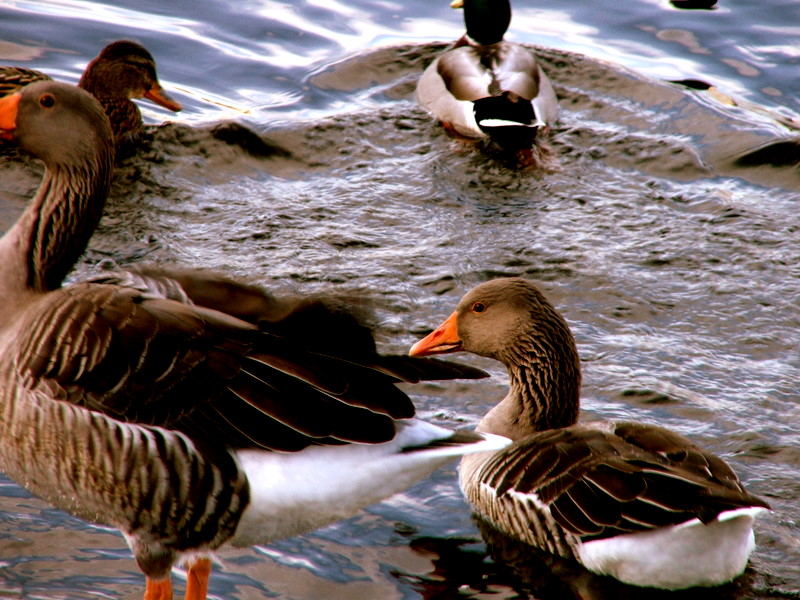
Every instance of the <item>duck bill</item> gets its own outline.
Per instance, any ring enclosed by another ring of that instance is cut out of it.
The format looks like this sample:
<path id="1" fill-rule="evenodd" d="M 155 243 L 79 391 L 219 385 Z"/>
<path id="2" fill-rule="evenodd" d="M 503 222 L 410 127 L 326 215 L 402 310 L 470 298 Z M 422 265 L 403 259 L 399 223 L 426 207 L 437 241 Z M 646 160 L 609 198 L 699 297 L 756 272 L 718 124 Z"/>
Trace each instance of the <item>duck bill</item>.
<path id="1" fill-rule="evenodd" d="M 16 122 L 21 95 L 16 93 L 11 95 L 0 98 L 0 139 L 8 140 L 13 139 L 16 126 Z"/>
<path id="2" fill-rule="evenodd" d="M 158 85 L 155 85 L 145 92 L 144 97 L 155 103 L 175 112 L 182 110 L 182 105 L 173 99 Z"/>
<path id="3" fill-rule="evenodd" d="M 462 346 L 462 342 L 458 334 L 458 326 L 457 313 L 453 312 L 445 321 L 430 334 L 413 345 L 409 352 L 409 356 L 418 357 L 461 351 Z"/>
<path id="4" fill-rule="evenodd" d="M 450 7 L 454 9 L 463 8 L 463 0 L 452 0 L 450 3 Z"/>

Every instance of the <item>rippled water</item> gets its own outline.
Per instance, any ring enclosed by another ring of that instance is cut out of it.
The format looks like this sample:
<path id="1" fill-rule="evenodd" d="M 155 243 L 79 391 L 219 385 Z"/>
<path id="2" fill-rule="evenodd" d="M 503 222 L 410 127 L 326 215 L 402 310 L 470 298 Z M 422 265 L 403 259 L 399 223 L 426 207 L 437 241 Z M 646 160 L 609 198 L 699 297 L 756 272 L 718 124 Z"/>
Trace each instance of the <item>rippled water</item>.
<path id="1" fill-rule="evenodd" d="M 672 426 L 728 459 L 752 491 L 767 498 L 775 510 L 759 522 L 752 566 L 745 578 L 709 597 L 780 598 L 800 596 L 800 310 L 798 88 L 800 5 L 792 1 L 724 2 L 714 11 L 679 11 L 665 1 L 639 0 L 626 4 L 569 0 L 540 7 L 517 1 L 510 39 L 537 44 L 561 101 L 563 115 L 551 141 L 559 168 L 551 173 L 521 173 L 448 139 L 412 101 L 416 76 L 442 45 L 462 33 L 460 17 L 443 2 L 375 1 L 108 3 L 59 0 L 0 4 L 0 62 L 34 66 L 60 78 L 75 82 L 86 62 L 109 40 L 126 37 L 142 41 L 156 57 L 162 82 L 187 107 L 178 116 L 141 103 L 149 123 L 175 122 L 153 130 L 147 148 L 121 166 L 106 216 L 78 273 L 141 261 L 210 266 L 287 291 L 343 290 L 373 297 L 385 349 L 399 352 L 443 318 L 471 285 L 494 275 L 524 275 L 539 282 L 572 324 L 584 363 L 584 418 L 633 418 Z M 404 494 L 327 529 L 261 548 L 224 551 L 212 578 L 212 598 L 570 598 L 654 597 L 526 554 L 495 539 L 486 547 L 461 498 L 451 466 Z M 0 596 L 32 598 L 137 598 L 143 580 L 118 533 L 83 523 L 49 507 L 4 478 L 0 490 Z M 414 392 L 422 416 L 449 425 L 474 424 L 504 392 L 504 375 L 497 365 L 481 361 L 496 377 L 472 384 L 429 385 Z M 5 160 L 0 166 L 0 229 L 12 223 L 37 181 L 37 166 Z M 705 91 L 668 82 L 693 79 L 715 86 Z M 219 125 L 230 120 L 250 129 Z"/>

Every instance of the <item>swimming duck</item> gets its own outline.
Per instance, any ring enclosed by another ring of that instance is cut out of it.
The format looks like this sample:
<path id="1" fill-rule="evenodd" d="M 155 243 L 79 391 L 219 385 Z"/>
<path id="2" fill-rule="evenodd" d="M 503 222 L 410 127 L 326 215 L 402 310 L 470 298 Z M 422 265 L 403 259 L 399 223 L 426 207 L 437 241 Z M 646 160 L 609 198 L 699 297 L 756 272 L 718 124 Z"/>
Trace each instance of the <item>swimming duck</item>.
<path id="1" fill-rule="evenodd" d="M 117 146 L 124 147 L 133 143 L 141 132 L 143 124 L 140 110 L 131 98 L 146 98 L 172 111 L 180 111 L 183 107 L 165 92 L 157 78 L 155 61 L 150 52 L 138 43 L 126 40 L 119 40 L 108 45 L 88 64 L 77 85 L 94 95 L 100 102 L 110 120 Z M 49 76 L 39 71 L 20 67 L 0 67 L 0 96 L 8 95 L 33 82 L 51 80 Z"/>
<path id="2" fill-rule="evenodd" d="M 416 93 L 419 102 L 450 131 L 467 138 L 489 138 L 502 148 L 515 152 L 529 153 L 538 133 L 552 126 L 558 116 L 558 104 L 552 85 L 539 64 L 532 50 L 522 45 L 502 40 L 511 20 L 511 9 L 508 0 L 462 0 L 467 32 L 454 46 L 437 57 L 424 71 L 418 83 Z M 462 6 L 461 0 L 457 0 L 450 6 Z"/>
<path id="3" fill-rule="evenodd" d="M 395 384 L 402 380 L 483 376 L 481 372 L 459 364 L 379 355 L 364 328 L 316 302 L 286 306 L 257 288 L 202 272 L 154 270 L 114 276 L 114 281 L 86 281 L 63 286 L 63 279 L 83 252 L 102 213 L 112 177 L 113 145 L 109 121 L 95 97 L 77 87 L 50 81 L 28 84 L 19 92 L 0 99 L 0 137 L 15 137 L 20 147 L 41 159 L 46 167 L 41 185 L 25 212 L 0 242 L 0 469 L 31 492 L 76 516 L 120 528 L 146 578 L 145 600 L 172 599 L 170 569 L 179 560 L 188 561 L 187 600 L 206 599 L 211 554 L 223 544 L 249 545 L 291 536 L 340 519 L 411 485 L 445 462 L 464 453 L 500 448 L 509 441 L 498 436 L 453 431 L 415 419 L 413 403 Z M 338 355 L 331 336 L 344 336 L 346 352 Z M 325 333 L 329 317 L 339 319 L 334 333 Z"/>
<path id="4" fill-rule="evenodd" d="M 533 284 L 518 277 L 485 282 L 466 294 L 443 324 L 413 346 L 409 354 L 416 357 L 464 350 L 504 362 L 510 376 L 510 391 L 481 421 L 477 429 L 513 438 L 514 444 L 501 451 L 463 458 L 460 467 L 460 486 L 478 514 L 500 531 L 546 551 L 581 563 L 591 571 L 634 585 L 669 589 L 721 585 L 742 573 L 755 543 L 752 528 L 755 516 L 769 508 L 767 503 L 747 492 L 727 463 L 675 432 L 649 424 L 625 422 L 578 422 L 580 367 L 575 341 L 565 320 Z"/>

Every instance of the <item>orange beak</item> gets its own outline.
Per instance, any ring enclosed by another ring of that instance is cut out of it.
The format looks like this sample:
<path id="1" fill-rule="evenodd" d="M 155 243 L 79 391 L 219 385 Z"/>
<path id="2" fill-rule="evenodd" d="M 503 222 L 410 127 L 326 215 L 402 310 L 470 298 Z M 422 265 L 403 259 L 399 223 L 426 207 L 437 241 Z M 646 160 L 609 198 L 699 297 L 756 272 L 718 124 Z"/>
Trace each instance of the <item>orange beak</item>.
<path id="1" fill-rule="evenodd" d="M 410 356 L 417 357 L 461 351 L 462 342 L 458 334 L 458 326 L 457 313 L 453 312 L 445 321 L 430 334 L 413 345 L 409 352 Z"/>
<path id="2" fill-rule="evenodd" d="M 182 110 L 182 105 L 173 99 L 157 84 L 155 84 L 150 89 L 145 92 L 143 97 L 149 99 L 155 103 L 175 112 Z"/>
<path id="3" fill-rule="evenodd" d="M 13 139 L 13 132 L 16 128 L 16 123 L 18 108 L 21 98 L 20 92 L 0 98 L 0 139 L 4 139 L 8 140 Z"/>

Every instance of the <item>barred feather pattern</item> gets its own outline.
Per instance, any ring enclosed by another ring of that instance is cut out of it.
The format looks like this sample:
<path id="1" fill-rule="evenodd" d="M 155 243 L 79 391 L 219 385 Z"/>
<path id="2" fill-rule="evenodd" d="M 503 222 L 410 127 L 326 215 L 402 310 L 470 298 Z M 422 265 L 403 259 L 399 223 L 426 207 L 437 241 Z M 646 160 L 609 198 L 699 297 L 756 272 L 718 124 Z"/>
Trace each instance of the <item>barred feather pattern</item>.
<path id="1" fill-rule="evenodd" d="M 48 170 L 43 180 L 33 206 L 39 208 L 35 211 L 36 221 L 31 231 L 30 248 L 27 279 L 29 287 L 37 291 L 46 291 L 57 289 L 84 251 L 90 238 L 101 218 L 105 202 L 105 190 L 110 183 L 111 173 L 111 154 L 95 163 L 77 167 L 64 167 Z M 97 185 L 98 179 L 107 183 Z"/>
<path id="2" fill-rule="evenodd" d="M 18 92 L 22 87 L 38 81 L 46 81 L 51 79 L 48 75 L 36 70 L 12 66 L 0 66 L 0 97 L 12 94 Z"/>
<path id="3" fill-rule="evenodd" d="M 247 480 L 230 453 L 220 452 L 207 456 L 187 436 L 160 428 L 127 424 L 28 389 L 21 385 L 4 385 L 0 391 L 2 406 L 0 469 L 46 501 L 79 517 L 119 528 L 127 535 L 143 572 L 154 578 L 165 577 L 178 552 L 189 549 L 216 548 L 232 535 L 249 499 Z M 1 376 L 5 382 L 13 381 L 14 375 L 5 364 Z"/>
<path id="4" fill-rule="evenodd" d="M 463 457 L 460 469 L 460 486 L 481 517 L 506 534 L 557 555 L 582 561 L 587 557 L 596 571 L 617 576 L 617 561 L 633 563 L 635 572 L 640 564 L 626 545 L 644 539 L 720 542 L 732 546 L 730 561 L 721 548 L 713 575 L 670 573 L 660 580 L 650 572 L 619 575 L 623 580 L 640 585 L 658 585 L 671 589 L 724 582 L 742 571 L 748 554 L 748 519 L 770 505 L 745 490 L 731 468 L 721 459 L 697 447 L 686 437 L 661 427 L 639 423 L 598 421 L 578 424 L 580 369 L 575 343 L 566 321 L 532 284 L 516 277 L 483 283 L 463 297 L 452 320 L 456 321 L 462 349 L 503 361 L 511 379 L 509 394 L 480 421 L 477 430 L 510 436 L 515 443 L 499 452 Z M 717 524 L 741 518 L 738 526 L 708 527 L 709 536 L 700 524 Z M 584 550 L 593 542 L 603 542 L 622 538 L 621 546 L 595 544 L 587 555 Z M 689 528 L 699 532 L 694 539 L 672 534 Z M 677 550 L 690 562 L 694 547 Z"/>
<path id="5" fill-rule="evenodd" d="M 13 327 L 7 330 L 9 360 L 13 360 L 19 382 L 27 387 L 92 410 L 99 410 L 123 421 L 169 426 L 215 396 L 238 369 L 237 362 L 250 345 L 249 338 L 255 328 L 223 315 L 162 299 L 143 296 L 137 290 L 107 285 L 80 283 L 38 297 L 18 314 Z"/>
<path id="6" fill-rule="evenodd" d="M 499 494 L 491 481 L 493 474 L 486 468 L 485 455 L 476 455 L 463 457 L 459 471 L 462 490 L 470 503 L 477 508 L 481 517 L 489 522 L 497 529 L 515 537 L 524 542 L 553 554 L 570 559 L 576 559 L 576 548 L 581 539 L 559 526 L 551 514 L 549 508 L 541 503 L 531 494 L 519 494 L 515 493 Z"/>
<path id="7" fill-rule="evenodd" d="M 476 293 L 467 294 L 459 305 L 459 325 L 465 349 L 499 360 L 507 366 L 510 380 L 510 389 L 505 399 L 486 415 L 479 426 L 478 430 L 505 435 L 516 440 L 533 432 L 570 426 L 578 420 L 581 377 L 579 358 L 573 336 L 565 320 L 541 294 L 522 280 L 506 279 L 498 289 L 486 284 Z M 483 317 L 470 313 L 469 306 L 476 301 L 499 306 L 510 296 L 509 302 L 515 303 L 515 312 L 509 311 L 499 315 L 498 321 L 484 321 Z M 535 323 L 534 327 L 521 327 L 520 322 Z M 514 293 L 506 294 L 506 288 Z"/>
<path id="8" fill-rule="evenodd" d="M 476 369 L 425 361 L 385 369 L 373 368 L 374 340 L 368 335 L 364 364 L 327 352 L 326 346 L 306 347 L 304 340 L 259 330 L 262 309 L 274 307 L 268 297 L 217 278 L 210 294 L 194 276 L 183 279 L 197 284 L 181 291 L 175 282 L 131 276 L 133 287 L 83 282 L 60 288 L 61 280 L 83 250 L 101 212 L 109 188 L 112 152 L 110 129 L 98 103 L 88 93 L 64 84 L 45 82 L 25 86 L 20 96 L 6 101 L 9 110 L 16 109 L 16 136 L 20 146 L 43 160 L 48 169 L 37 195 L 11 230 L 0 241 L 0 469 L 34 494 L 81 518 L 117 527 L 124 533 L 143 572 L 152 580 L 166 579 L 179 554 L 212 551 L 234 535 L 254 493 L 268 506 L 249 521 L 260 525 L 251 537 L 257 541 L 266 524 L 278 532 L 306 530 L 282 526 L 285 513 L 312 507 L 310 519 L 301 514 L 300 525 L 321 524 L 339 516 L 340 505 L 320 510 L 316 463 L 305 453 L 299 460 L 313 485 L 299 508 L 291 485 L 275 485 L 270 471 L 259 470 L 258 460 L 274 465 L 282 463 L 280 454 L 263 451 L 241 453 L 245 449 L 296 451 L 312 446 L 342 446 L 344 441 L 378 445 L 396 438 L 395 420 L 412 416 L 415 408 L 406 394 L 396 387 L 395 371 L 409 371 L 413 377 L 484 375 Z M 327 485 L 348 502 L 348 515 L 358 507 L 371 471 L 360 469 L 361 445 L 348 448 L 355 475 L 348 488 L 326 463 L 326 455 L 312 452 L 331 475 Z M 396 460 L 400 487 L 457 452 L 408 453 Z M 447 436 L 445 429 L 399 426 L 412 446 Z M 246 299 L 239 314 L 253 319 L 248 323 L 225 311 L 226 298 Z M 376 447 L 377 465 L 394 462 L 390 444 Z M 387 488 L 382 485 L 372 487 L 369 498 L 378 500 Z M 253 469 L 266 476 L 247 481 Z"/>
<path id="9" fill-rule="evenodd" d="M 119 286 L 134 289 L 142 293 L 173 300 L 186 304 L 194 304 L 178 281 L 169 277 L 154 277 L 138 271 L 125 270 L 127 271 L 114 271 L 92 277 L 86 280 L 88 282 Z"/>
<path id="10" fill-rule="evenodd" d="M 561 323 L 553 322 L 542 324 L 536 335 L 530 335 L 519 339 L 517 343 L 506 356 L 509 366 L 511 387 L 509 397 L 523 405 L 521 412 L 525 417 L 526 432 L 551 429 L 572 425 L 577 420 L 579 408 L 579 393 L 581 377 L 577 355 L 568 345 L 555 343 L 560 333 Z M 564 365 L 560 372 L 556 372 L 551 366 L 553 364 Z"/>
<path id="11" fill-rule="evenodd" d="M 722 512 L 753 507 L 769 508 L 766 502 L 746 492 L 731 468 L 718 458 L 701 450 L 680 435 L 662 428 L 643 424 L 599 422 L 592 424 L 536 433 L 493 455 L 479 455 L 463 458 L 460 473 L 462 489 L 481 515 L 499 529 L 525 542 L 567 558 L 577 558 L 573 553 L 580 543 L 682 524 L 696 519 L 709 524 Z"/>

